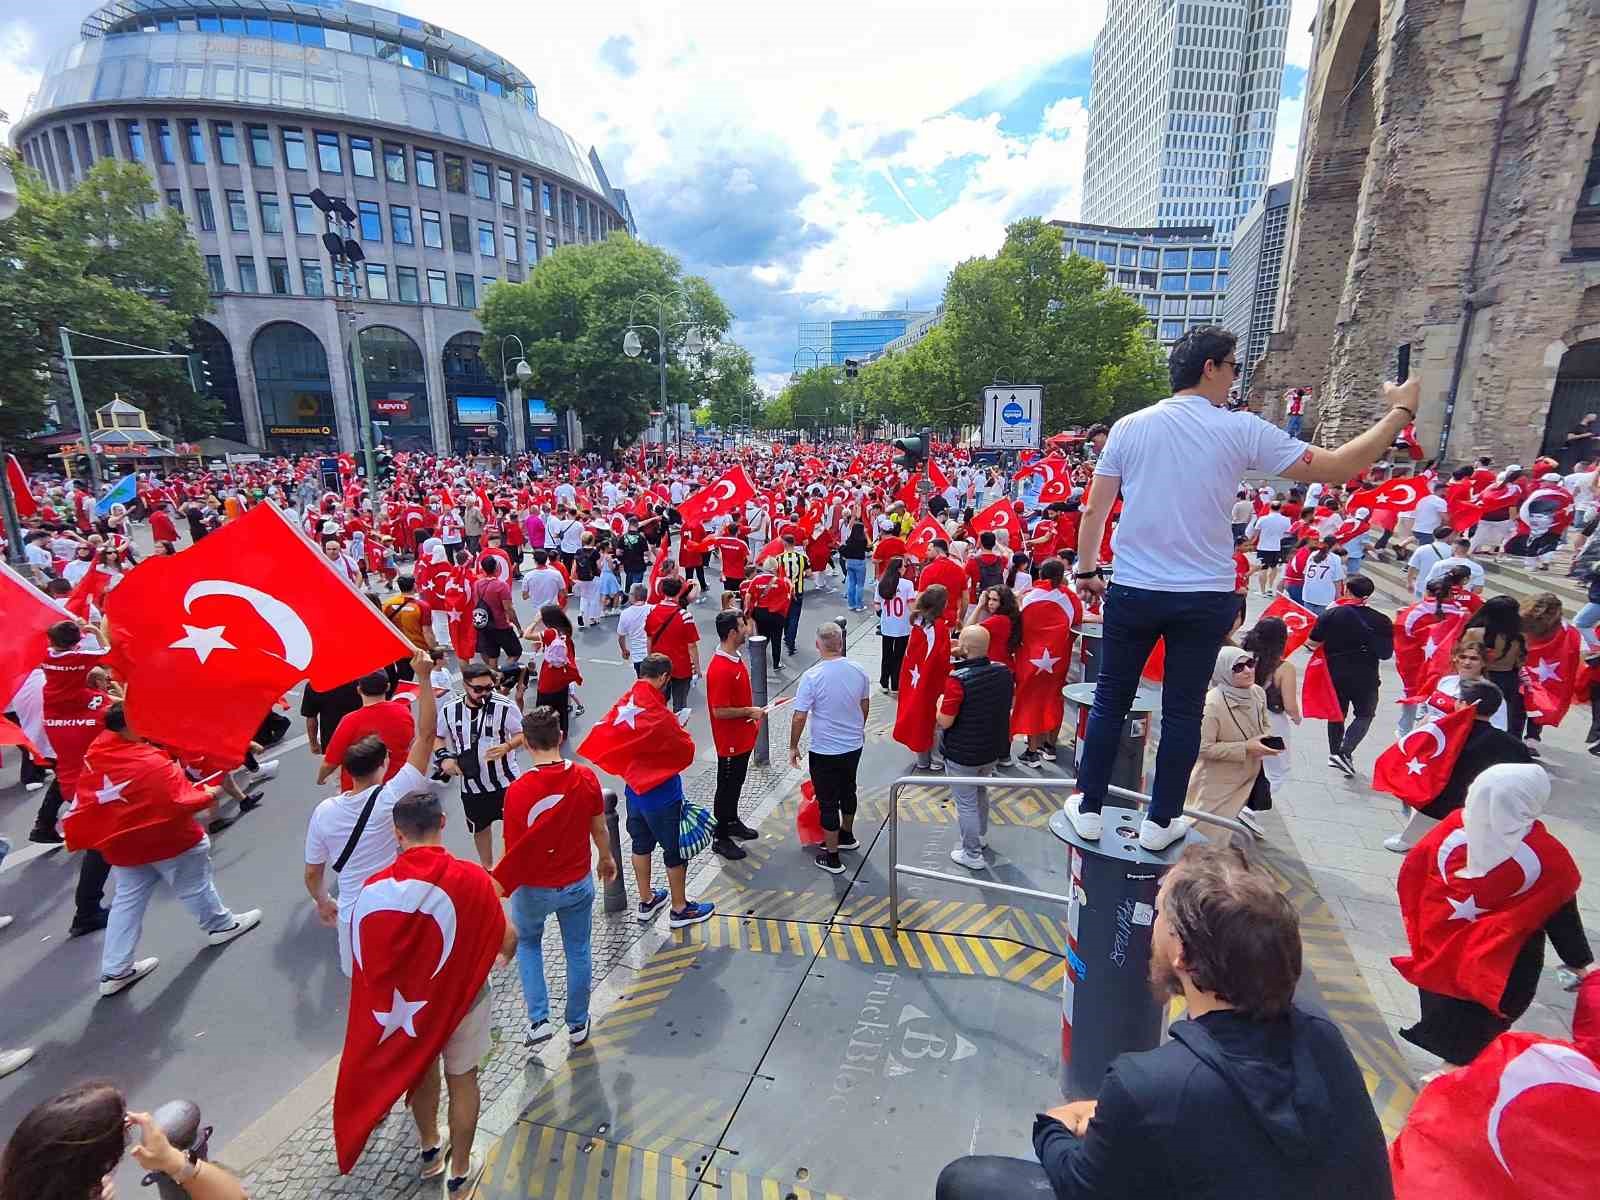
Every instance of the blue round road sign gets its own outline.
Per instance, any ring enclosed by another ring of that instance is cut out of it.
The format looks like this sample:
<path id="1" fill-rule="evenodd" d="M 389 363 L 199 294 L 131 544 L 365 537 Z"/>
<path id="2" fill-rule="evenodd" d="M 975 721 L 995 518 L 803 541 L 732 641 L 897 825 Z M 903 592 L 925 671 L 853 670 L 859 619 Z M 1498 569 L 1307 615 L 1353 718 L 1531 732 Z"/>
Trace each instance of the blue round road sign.
<path id="1" fill-rule="evenodd" d="M 1025 409 L 1014 400 L 1004 405 L 1001 411 L 1002 419 L 1008 424 L 1017 424 L 1023 422 L 1026 418 Z"/>

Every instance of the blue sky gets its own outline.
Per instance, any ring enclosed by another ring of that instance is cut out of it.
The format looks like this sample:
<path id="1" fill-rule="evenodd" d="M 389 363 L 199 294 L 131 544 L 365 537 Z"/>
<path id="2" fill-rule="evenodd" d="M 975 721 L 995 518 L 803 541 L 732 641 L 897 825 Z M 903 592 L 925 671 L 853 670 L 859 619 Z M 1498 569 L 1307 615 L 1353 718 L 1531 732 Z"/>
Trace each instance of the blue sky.
<path id="1" fill-rule="evenodd" d="M 872 309 L 937 303 L 948 271 L 961 260 L 996 250 L 1007 222 L 1029 215 L 1072 219 L 1078 215 L 1093 38 L 1103 20 L 1104 0 L 996 0 L 980 13 L 964 0 L 811 0 L 804 6 L 705 0 L 620 0 L 601 11 L 578 5 L 549 5 L 523 10 L 492 0 L 392 0 L 394 6 L 473 38 L 518 63 L 539 85 L 542 111 L 584 147 L 597 146 L 613 182 L 626 187 L 644 237 L 678 255 L 688 270 L 709 277 L 736 313 L 735 337 L 751 349 L 764 384 L 776 390 L 793 363 L 799 321 Z M 38 63 L 73 37 L 88 3 L 0 18 L 0 108 L 16 115 L 38 80 Z M 1292 173 L 1315 0 L 1294 0 L 1272 179 Z"/>

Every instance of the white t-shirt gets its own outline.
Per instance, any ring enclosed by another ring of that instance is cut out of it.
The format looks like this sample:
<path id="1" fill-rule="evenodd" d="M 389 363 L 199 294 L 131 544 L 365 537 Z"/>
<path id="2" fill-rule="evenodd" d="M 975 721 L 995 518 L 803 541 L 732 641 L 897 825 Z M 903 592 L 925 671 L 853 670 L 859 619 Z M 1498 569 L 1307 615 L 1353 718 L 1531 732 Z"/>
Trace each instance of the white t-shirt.
<path id="1" fill-rule="evenodd" d="M 524 575 L 522 589 L 524 597 L 537 608 L 549 604 L 557 603 L 563 584 L 561 573 L 548 565 L 531 571 Z"/>
<path id="2" fill-rule="evenodd" d="M 1269 511 L 1256 521 L 1255 531 L 1258 539 L 1258 549 L 1265 551 L 1279 551 L 1292 526 L 1291 520 L 1280 512 Z"/>
<path id="3" fill-rule="evenodd" d="M 1240 478 L 1257 472 L 1279 475 L 1308 452 L 1306 444 L 1250 412 L 1228 412 L 1197 395 L 1174 396 L 1117 420 L 1095 467 L 1095 474 L 1120 480 L 1124 506 L 1113 540 L 1116 584 L 1170 592 L 1232 592 L 1234 582 L 1230 514 Z"/>
<path id="4" fill-rule="evenodd" d="M 877 602 L 879 614 L 880 632 L 883 636 L 905 637 L 910 634 L 910 621 L 915 594 L 915 586 L 903 577 L 898 583 L 896 594 L 887 601 L 878 596 Z"/>
<path id="5" fill-rule="evenodd" d="M 1413 588 L 1415 595 L 1419 597 L 1425 596 L 1425 586 L 1434 567 L 1441 561 L 1451 556 L 1448 550 L 1437 542 L 1421 545 L 1412 553 L 1407 563 L 1408 570 L 1416 571 L 1416 578 Z"/>
<path id="6" fill-rule="evenodd" d="M 1470 557 L 1462 558 L 1452 554 L 1436 562 L 1420 580 L 1423 586 L 1440 578 L 1447 572 L 1458 567 L 1466 567 L 1470 574 L 1469 587 L 1480 590 L 1485 584 L 1485 575 L 1483 567 Z"/>
<path id="7" fill-rule="evenodd" d="M 582 540 L 584 532 L 583 524 L 576 520 L 572 520 L 562 529 L 559 548 L 563 553 L 574 554 L 582 548 Z"/>
<path id="8" fill-rule="evenodd" d="M 1413 530 L 1427 534 L 1431 534 L 1441 526 L 1448 524 L 1448 503 L 1443 496 L 1429 494 L 1420 500 L 1413 511 Z"/>
<path id="9" fill-rule="evenodd" d="M 648 604 L 630 604 L 619 613 L 617 633 L 627 644 L 631 662 L 640 663 L 649 652 L 648 637 L 645 631 L 645 625 L 652 606 Z"/>
<path id="10" fill-rule="evenodd" d="M 809 714 L 811 751 L 820 754 L 842 754 L 864 747 L 864 717 L 860 705 L 870 697 L 871 681 L 864 668 L 847 657 L 818 661 L 801 676 L 794 703 L 796 711 Z"/>
<path id="11" fill-rule="evenodd" d="M 1343 558 L 1330 552 L 1320 563 L 1315 561 L 1313 555 L 1307 558 L 1301 599 L 1306 603 L 1324 607 L 1333 603 L 1337 596 L 1337 584 L 1347 578 Z"/>

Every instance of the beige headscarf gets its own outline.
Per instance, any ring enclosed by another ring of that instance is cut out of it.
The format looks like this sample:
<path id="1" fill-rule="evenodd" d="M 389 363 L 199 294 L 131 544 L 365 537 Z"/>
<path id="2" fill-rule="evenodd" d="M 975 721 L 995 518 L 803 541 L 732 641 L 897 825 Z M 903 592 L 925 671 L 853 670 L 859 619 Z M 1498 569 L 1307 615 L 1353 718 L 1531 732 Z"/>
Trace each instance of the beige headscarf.
<path id="1" fill-rule="evenodd" d="M 1211 679 L 1212 685 L 1220 690 L 1225 698 L 1232 704 L 1253 704 L 1256 694 L 1254 684 L 1242 688 L 1233 682 L 1233 669 L 1236 663 L 1242 659 L 1256 657 L 1250 652 L 1237 646 L 1225 645 L 1219 651 Z"/>
<path id="2" fill-rule="evenodd" d="M 1481 878 L 1512 856 L 1544 809 L 1550 797 L 1550 779 L 1544 768 L 1531 764 L 1500 764 L 1486 768 L 1468 788 L 1463 819 L 1468 851 L 1467 866 L 1457 875 L 1467 878 Z"/>

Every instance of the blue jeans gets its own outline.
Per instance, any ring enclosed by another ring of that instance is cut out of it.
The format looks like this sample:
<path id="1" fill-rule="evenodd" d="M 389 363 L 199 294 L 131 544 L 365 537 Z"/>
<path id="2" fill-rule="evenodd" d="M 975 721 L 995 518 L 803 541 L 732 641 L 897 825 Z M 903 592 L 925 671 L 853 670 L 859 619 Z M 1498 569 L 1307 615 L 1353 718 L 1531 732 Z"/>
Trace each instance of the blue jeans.
<path id="1" fill-rule="evenodd" d="M 804 599 L 804 594 L 797 594 L 792 597 L 785 624 L 785 640 L 788 652 L 793 656 L 796 652 L 796 640 L 798 635 Z"/>
<path id="2" fill-rule="evenodd" d="M 1086 731 L 1078 781 L 1084 811 L 1099 811 L 1104 803 L 1126 718 L 1137 691 L 1141 672 L 1158 638 L 1165 638 L 1165 667 L 1162 694 L 1162 731 L 1151 791 L 1150 819 L 1165 824 L 1182 811 L 1191 772 L 1198 755 L 1203 705 L 1220 647 L 1229 632 L 1238 608 L 1238 597 L 1232 592 L 1162 592 L 1113 584 L 1106 591 L 1100 668 Z"/>
<path id="3" fill-rule="evenodd" d="M 864 604 L 864 592 L 866 559 L 845 559 L 844 564 L 847 595 L 847 607 L 854 609 L 861 608 Z"/>
<path id="4" fill-rule="evenodd" d="M 527 1011 L 531 1024 L 549 1019 L 549 999 L 542 958 L 542 940 L 547 918 L 553 914 L 558 919 L 566 962 L 566 989 L 565 1021 L 570 1030 L 588 1023 L 591 985 L 592 906 L 596 892 L 592 874 L 564 888 L 518 887 L 511 896 L 512 915 L 518 938 L 517 961 Z"/>
<path id="5" fill-rule="evenodd" d="M 1574 619 L 1574 624 L 1583 639 L 1583 649 L 1586 654 L 1594 648 L 1596 628 L 1600 623 L 1600 603 L 1588 602 L 1578 611 Z"/>
<path id="6" fill-rule="evenodd" d="M 221 899 L 213 883 L 209 837 L 203 837 L 194 847 L 169 859 L 134 867 L 113 866 L 110 873 L 114 891 L 102 952 L 102 976 L 111 977 L 123 974 L 132 967 L 145 911 L 158 883 L 165 881 L 183 905 L 206 932 L 217 932 L 233 925 L 236 919 Z"/>
<path id="7" fill-rule="evenodd" d="M 1286 432 L 1290 438 L 1298 438 L 1301 432 L 1302 414 L 1295 413 L 1288 416 L 1286 426 Z"/>

